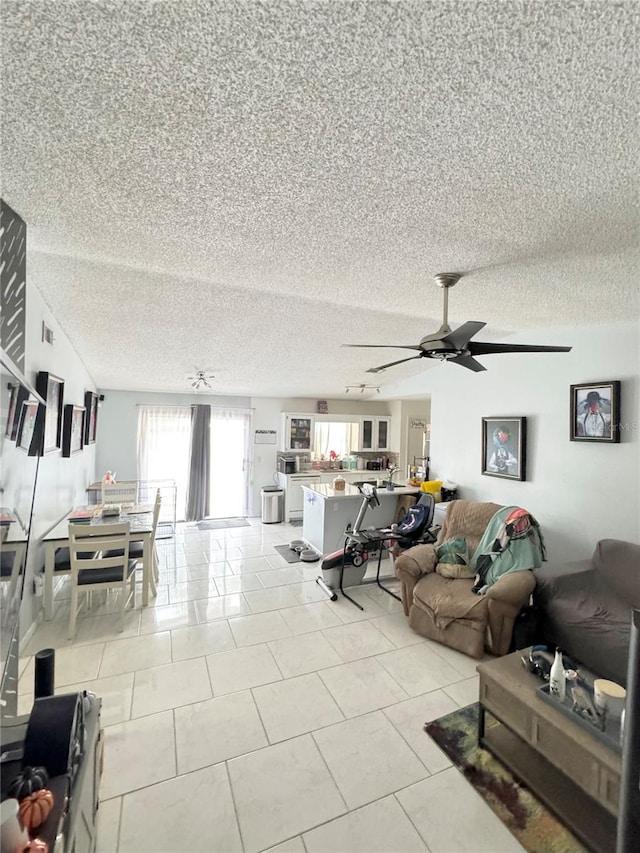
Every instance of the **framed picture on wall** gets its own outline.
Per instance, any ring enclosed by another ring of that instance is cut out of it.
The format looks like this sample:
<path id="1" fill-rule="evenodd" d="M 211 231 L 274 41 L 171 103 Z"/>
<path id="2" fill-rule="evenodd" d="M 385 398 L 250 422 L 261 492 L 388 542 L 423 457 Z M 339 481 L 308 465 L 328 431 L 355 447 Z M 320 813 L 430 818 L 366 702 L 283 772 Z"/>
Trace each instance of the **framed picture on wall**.
<path id="1" fill-rule="evenodd" d="M 19 418 L 16 441 L 17 446 L 31 456 L 36 456 L 40 454 L 42 443 L 42 436 L 41 425 L 43 421 L 39 414 L 42 407 L 37 401 L 24 401 L 22 405 Z"/>
<path id="2" fill-rule="evenodd" d="M 46 406 L 38 415 L 39 421 L 43 421 L 43 426 L 39 423 L 42 427 L 44 435 L 43 452 L 48 454 L 61 448 L 64 384 L 64 380 L 46 371 L 40 371 L 36 378 L 36 389 L 46 402 Z"/>
<path id="3" fill-rule="evenodd" d="M 95 443 L 97 434 L 98 396 L 94 393 L 90 391 L 85 392 L 85 407 L 84 444 L 87 445 Z"/>
<path id="4" fill-rule="evenodd" d="M 62 453 L 63 457 L 69 457 L 81 451 L 84 445 L 85 423 L 85 409 L 68 403 L 64 408 L 63 430 Z"/>
<path id="5" fill-rule="evenodd" d="M 23 385 L 12 385 L 9 393 L 10 395 L 5 432 L 5 436 L 12 441 L 16 440 L 22 408 L 22 404 L 27 400 L 29 393 Z"/>
<path id="6" fill-rule="evenodd" d="M 570 441 L 620 443 L 620 380 L 578 384 L 570 386 Z"/>
<path id="7" fill-rule="evenodd" d="M 507 479 L 524 481 L 526 477 L 526 417 L 482 418 L 482 474 Z"/>

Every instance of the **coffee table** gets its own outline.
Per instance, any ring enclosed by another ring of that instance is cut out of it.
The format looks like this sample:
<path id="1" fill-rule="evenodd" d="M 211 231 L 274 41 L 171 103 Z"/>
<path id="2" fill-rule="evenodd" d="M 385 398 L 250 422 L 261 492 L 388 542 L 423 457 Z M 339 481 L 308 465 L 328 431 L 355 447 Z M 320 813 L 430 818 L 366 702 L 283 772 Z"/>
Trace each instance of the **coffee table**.
<path id="1" fill-rule="evenodd" d="M 621 756 L 576 724 L 564 714 L 538 697 L 535 690 L 543 683 L 523 667 L 521 657 L 527 650 L 478 664 L 480 713 L 478 736 L 480 745 L 490 751 L 542 800 L 581 841 L 588 849 L 603 853 L 615 850 L 616 826 L 621 770 Z M 493 719 L 490 725 L 486 719 L 487 713 Z"/>

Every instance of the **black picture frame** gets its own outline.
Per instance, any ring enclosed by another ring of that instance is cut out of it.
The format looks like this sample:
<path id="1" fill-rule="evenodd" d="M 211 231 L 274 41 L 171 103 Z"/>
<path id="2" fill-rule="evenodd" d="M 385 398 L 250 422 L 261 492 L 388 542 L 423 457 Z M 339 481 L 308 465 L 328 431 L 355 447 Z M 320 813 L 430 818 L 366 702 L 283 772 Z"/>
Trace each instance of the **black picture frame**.
<path id="1" fill-rule="evenodd" d="M 46 402 L 46 407 L 40 407 L 44 410 L 39 413 L 39 418 L 43 439 L 43 453 L 55 452 L 61 448 L 62 440 L 62 428 L 64 397 L 64 380 L 46 371 L 40 371 L 36 378 L 36 389 Z"/>
<path id="2" fill-rule="evenodd" d="M 23 385 L 19 384 L 11 386 L 9 404 L 5 432 L 5 436 L 11 441 L 16 441 L 22 407 L 22 404 L 29 398 L 29 391 Z"/>
<path id="3" fill-rule="evenodd" d="M 22 404 L 20 413 L 16 439 L 16 446 L 30 456 L 35 456 L 40 455 L 42 444 L 42 424 L 45 422 L 41 416 L 42 405 L 34 400 L 25 400 Z"/>
<path id="4" fill-rule="evenodd" d="M 84 445 L 90 445 L 95 443 L 97 435 L 98 396 L 98 395 L 88 390 L 85 394 L 85 410 Z"/>
<path id="5" fill-rule="evenodd" d="M 570 386 L 570 440 L 603 443 L 619 443 L 621 436 L 620 411 L 621 384 L 619 380 L 574 384 Z"/>
<path id="6" fill-rule="evenodd" d="M 68 458 L 82 451 L 84 446 L 85 424 L 85 408 L 70 404 L 66 404 L 64 408 L 63 425 L 62 456 Z"/>
<path id="7" fill-rule="evenodd" d="M 511 480 L 526 481 L 526 417 L 482 417 L 482 474 Z"/>

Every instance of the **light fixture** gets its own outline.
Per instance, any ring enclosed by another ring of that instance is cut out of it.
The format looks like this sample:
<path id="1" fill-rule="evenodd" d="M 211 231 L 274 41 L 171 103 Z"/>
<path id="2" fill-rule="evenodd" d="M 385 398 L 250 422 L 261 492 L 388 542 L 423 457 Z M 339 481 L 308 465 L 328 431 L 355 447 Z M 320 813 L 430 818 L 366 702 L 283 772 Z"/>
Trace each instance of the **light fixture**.
<path id="1" fill-rule="evenodd" d="M 380 386 L 364 384 L 358 384 L 356 385 L 347 385 L 345 388 L 345 394 L 349 393 L 351 389 L 359 389 L 361 394 L 364 394 L 365 390 L 371 391 L 375 391 L 380 394 Z"/>
<path id="2" fill-rule="evenodd" d="M 195 375 L 188 375 L 186 378 L 191 381 L 190 387 L 193 391 L 197 392 L 204 389 L 213 389 L 210 381 L 216 377 L 212 374 L 201 370 L 197 370 Z"/>

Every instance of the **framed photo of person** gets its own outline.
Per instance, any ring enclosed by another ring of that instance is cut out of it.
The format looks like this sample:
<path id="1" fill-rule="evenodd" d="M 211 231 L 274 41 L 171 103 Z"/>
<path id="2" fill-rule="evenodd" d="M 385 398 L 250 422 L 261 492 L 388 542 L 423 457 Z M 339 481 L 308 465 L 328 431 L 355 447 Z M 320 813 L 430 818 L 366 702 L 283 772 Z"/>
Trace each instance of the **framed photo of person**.
<path id="1" fill-rule="evenodd" d="M 522 481 L 526 480 L 526 417 L 490 417 L 482 419 L 482 474 L 502 478 Z"/>
<path id="2" fill-rule="evenodd" d="M 81 451 L 84 445 L 84 434 L 85 408 L 69 404 L 64 406 L 62 453 L 63 457 L 69 457 Z"/>
<path id="3" fill-rule="evenodd" d="M 42 443 L 42 436 L 41 427 L 42 419 L 39 417 L 42 406 L 36 401 L 23 401 L 19 418 L 16 441 L 17 447 L 24 451 L 30 456 L 36 456 L 40 454 Z"/>
<path id="4" fill-rule="evenodd" d="M 86 413 L 85 417 L 84 436 L 84 445 L 95 444 L 97 433 L 98 395 L 88 390 L 85 394 L 85 409 Z"/>
<path id="5" fill-rule="evenodd" d="M 570 441 L 620 443 L 620 380 L 606 381 L 570 385 Z"/>
<path id="6" fill-rule="evenodd" d="M 44 436 L 43 453 L 53 452 L 61 448 L 62 438 L 62 423 L 64 388 L 64 380 L 46 371 L 40 371 L 36 378 L 36 389 L 46 402 L 44 413 L 39 413 L 39 420 L 43 421 L 43 430 Z"/>

